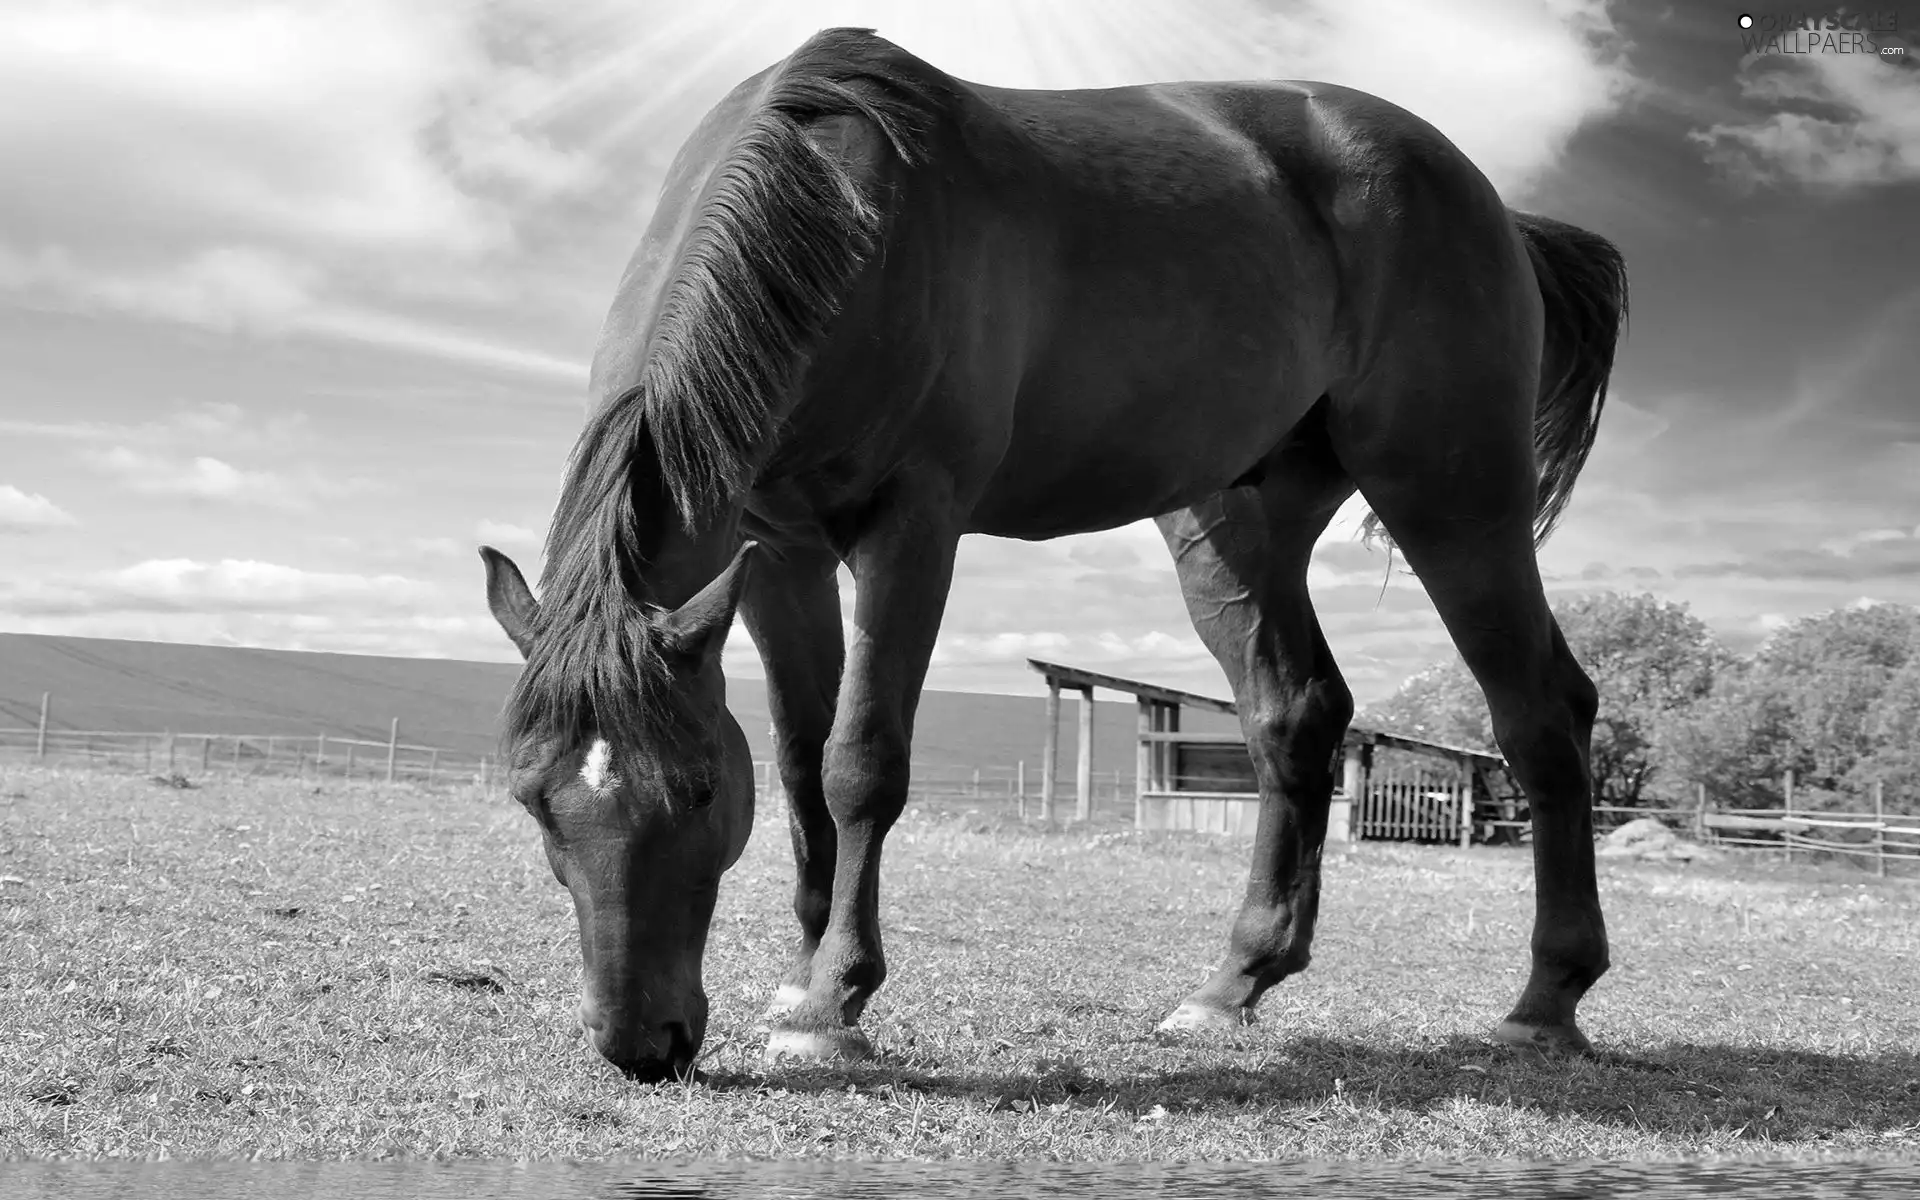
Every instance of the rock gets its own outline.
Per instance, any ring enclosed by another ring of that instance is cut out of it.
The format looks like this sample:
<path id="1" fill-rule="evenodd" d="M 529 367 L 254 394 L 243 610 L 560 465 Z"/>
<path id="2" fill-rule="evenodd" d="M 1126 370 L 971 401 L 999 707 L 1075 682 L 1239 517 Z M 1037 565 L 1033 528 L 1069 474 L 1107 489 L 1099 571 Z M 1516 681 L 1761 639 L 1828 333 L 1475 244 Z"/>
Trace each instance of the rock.
<path id="1" fill-rule="evenodd" d="M 1652 860 L 1702 861 L 1720 858 L 1722 852 L 1682 838 L 1673 830 L 1656 818 L 1645 817 L 1632 820 L 1602 838 L 1595 854 L 1601 857 L 1628 857 Z"/>

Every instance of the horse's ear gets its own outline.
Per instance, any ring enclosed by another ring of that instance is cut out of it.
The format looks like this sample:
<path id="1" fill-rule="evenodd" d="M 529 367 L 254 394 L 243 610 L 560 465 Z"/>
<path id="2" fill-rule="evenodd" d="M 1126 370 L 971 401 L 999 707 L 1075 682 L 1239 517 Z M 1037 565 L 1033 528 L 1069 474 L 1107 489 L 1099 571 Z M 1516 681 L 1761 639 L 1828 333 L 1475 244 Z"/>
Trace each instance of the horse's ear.
<path id="1" fill-rule="evenodd" d="M 683 658 L 703 663 L 720 650 L 730 629 L 749 574 L 750 561 L 757 546 L 756 541 L 743 541 L 729 565 L 704 589 L 677 609 L 661 618 L 657 625 L 669 650 Z"/>
<path id="2" fill-rule="evenodd" d="M 496 620 L 525 658 L 531 652 L 532 634 L 538 615 L 538 604 L 517 566 L 506 556 L 492 547 L 483 545 L 478 549 L 486 568 L 486 585 L 489 608 Z"/>

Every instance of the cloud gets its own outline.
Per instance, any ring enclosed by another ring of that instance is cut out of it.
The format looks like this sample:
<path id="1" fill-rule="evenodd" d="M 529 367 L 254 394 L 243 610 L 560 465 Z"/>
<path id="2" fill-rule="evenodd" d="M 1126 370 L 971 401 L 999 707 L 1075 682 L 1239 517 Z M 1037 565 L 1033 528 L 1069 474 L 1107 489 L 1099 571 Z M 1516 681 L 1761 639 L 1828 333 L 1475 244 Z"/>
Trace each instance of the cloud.
<path id="1" fill-rule="evenodd" d="M 1858 531 L 1827 540 L 1820 545 L 1820 550 L 1827 555 L 1842 558 L 1852 557 L 1857 549 L 1883 543 L 1898 542 L 1911 538 L 1920 538 L 1920 526 L 1910 531 L 1890 528 L 1877 528 Z"/>
<path id="2" fill-rule="evenodd" d="M 481 542 L 497 546 L 517 546 L 529 548 L 539 548 L 542 540 L 537 532 L 525 526 L 483 519 L 475 526 L 475 535 Z"/>
<path id="3" fill-rule="evenodd" d="M 33 532 L 77 525 L 77 520 L 43 495 L 26 492 L 12 485 L 0 485 L 0 532 Z"/>
<path id="4" fill-rule="evenodd" d="M 185 261 L 143 269 L 82 266 L 62 246 L 43 246 L 30 255 L 0 244 L 0 290 L 37 296 L 37 307 L 85 313 L 109 311 L 170 320 L 225 333 L 239 331 L 284 333 L 311 304 L 316 269 L 257 247 L 217 246 L 195 253 Z"/>
<path id="5" fill-rule="evenodd" d="M 1741 64 L 1740 87 L 1743 98 L 1774 111 L 1743 121 L 1720 123 L 1689 133 L 1690 139 L 1706 148 L 1707 159 L 1744 185 L 1802 185 L 1842 189 L 1920 181 L 1920 70 L 1902 61 L 1882 62 L 1870 55 L 1815 53 L 1811 54 L 1750 56 Z"/>
<path id="6" fill-rule="evenodd" d="M 234 233 L 307 237 L 336 243 L 476 249 L 500 237 L 496 218 L 456 186 L 419 145 L 420 135 L 446 112 L 446 89 L 468 87 L 487 64 L 466 5 L 393 5 L 361 0 L 314 6 L 268 0 L 243 6 L 195 3 L 155 8 L 89 0 L 9 6 L 0 22 L 0 129 L 0 152 L 12 158 L 38 157 L 45 169 L 13 178 L 8 204 L 18 213 L 46 216 L 76 204 L 109 207 L 133 223 L 123 234 L 179 232 L 212 220 Z"/>
<path id="7" fill-rule="evenodd" d="M 484 335 L 410 319 L 392 312 L 366 308 L 333 307 L 308 313 L 295 324 L 305 332 L 404 351 L 573 384 L 584 383 L 588 377 L 588 365 L 584 358 L 572 358 L 504 343 Z"/>
<path id="8" fill-rule="evenodd" d="M 585 382 L 586 362 L 504 343 L 473 332 L 450 328 L 394 312 L 325 300 L 320 295 L 321 272 L 315 264 L 254 247 L 220 246 L 196 253 L 184 261 L 143 268 L 78 264 L 64 247 L 45 246 L 30 256 L 0 243 L 0 291 L 21 294 L 29 307 L 91 315 L 111 313 L 172 321 L 221 333 L 284 337 L 295 333 L 361 343 L 572 383 Z"/>
<path id="9" fill-rule="evenodd" d="M 309 507 L 315 497 L 337 491 L 339 487 L 312 476 L 299 480 L 271 472 L 240 469 L 223 460 L 202 454 L 185 459 L 137 452 L 121 445 L 101 451 L 87 451 L 82 458 L 97 470 L 114 477 L 134 492 L 158 496 L 172 496 L 228 504 L 260 505 L 297 511 Z"/>
<path id="10" fill-rule="evenodd" d="M 417 609 L 438 596 L 435 588 L 402 576 L 314 572 L 266 562 L 226 559 L 210 563 L 187 559 L 151 559 L 111 572 L 0 582 L 0 615 L 41 617 L 188 611 L 203 613 L 273 612 L 303 614 L 341 605 Z"/>
<path id="11" fill-rule="evenodd" d="M 264 411 L 226 402 L 198 402 L 179 406 L 162 418 L 138 423 L 89 420 L 44 420 L 0 419 L 0 435 L 77 441 L 97 446 L 112 444 L 164 447 L 240 449 L 311 449 L 315 438 L 304 413 Z"/>
<path id="12" fill-rule="evenodd" d="M 526 209 L 595 184 L 601 165 L 530 125 L 525 114 L 547 98 L 550 30 L 512 27 L 532 6 L 463 0 L 397 6 L 366 0 L 310 5 L 274 0 L 238 5 L 198 0 L 156 8 L 103 0 L 30 1 L 0 8 L 0 169 L 10 178 L 0 208 L 0 294 L 32 307 L 177 321 L 227 333 L 340 337 L 495 365 L 555 371 L 551 356 L 499 347 L 497 338 L 421 319 L 400 309 L 419 294 L 466 298 L 487 289 L 474 268 L 512 253 Z M 507 305 L 527 291 L 495 278 L 490 288 Z"/>
<path id="13" fill-rule="evenodd" d="M 31 0 L 0 9 L 0 224 L 0 295 L 29 306 L 180 322 L 223 333 L 340 339 L 575 384 L 610 265 L 629 254 L 675 148 L 719 97 L 827 24 L 866 24 L 961 77 L 1014 86 L 1083 87 L 1176 78 L 1334 78 L 1407 105 L 1445 131 L 1502 187 L 1521 191 L 1553 165 L 1575 130 L 1632 92 L 1603 0 L 1462 0 L 1439 19 L 1425 0 L 1320 0 L 1279 13 L 1261 0 L 1062 0 L 1042 7 L 907 5 L 861 0 L 752 0 L 716 11 L 660 0 L 582 10 L 515 0 L 227 4 L 201 0 L 155 7 L 105 0 Z"/>
<path id="14" fill-rule="evenodd" d="M 1555 165 L 1569 140 L 1584 124 L 1619 107 L 1639 88 L 1622 55 L 1623 46 L 1603 0 L 1482 0 L 1440 7 L 1427 0 L 1379 0 L 1370 4 L 1326 0 L 1289 15 L 1275 15 L 1266 29 L 1271 46 L 1266 64 L 1270 76 L 1330 80 L 1373 93 L 1410 109 L 1455 142 L 1510 199 L 1515 201 Z"/>
<path id="15" fill-rule="evenodd" d="M 518 656 L 481 605 L 477 584 L 454 597 L 432 584 L 401 574 L 315 571 L 277 563 L 240 559 L 150 559 L 112 570 L 0 577 L 0 628 L 20 632 L 287 649 L 511 662 Z"/>
<path id="16" fill-rule="evenodd" d="M 1881 530 L 1834 540 L 1816 549 L 1781 546 L 1756 556 L 1681 566 L 1675 572 L 1676 579 L 1730 577 L 1764 581 L 1810 581 L 1855 583 L 1867 581 L 1905 580 L 1910 584 L 1920 582 L 1920 528 L 1910 532 Z"/>

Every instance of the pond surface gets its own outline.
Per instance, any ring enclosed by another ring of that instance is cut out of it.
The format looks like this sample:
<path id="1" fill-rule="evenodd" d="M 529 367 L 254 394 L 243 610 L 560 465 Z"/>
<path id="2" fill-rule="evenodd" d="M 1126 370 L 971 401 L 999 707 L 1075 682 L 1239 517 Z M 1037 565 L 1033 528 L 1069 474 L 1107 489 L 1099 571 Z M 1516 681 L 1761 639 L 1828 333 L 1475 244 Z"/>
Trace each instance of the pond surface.
<path id="1" fill-rule="evenodd" d="M 1220 1198 L 1294 1195 L 1306 1200 L 1458 1200 L 1509 1196 L 1533 1200 L 1620 1196 L 1640 1200 L 1701 1197 L 1774 1198 L 1789 1200 L 1920 1196 L 1920 1161 L 1840 1161 L 1772 1163 L 1743 1160 L 1713 1163 L 1502 1162 L 1410 1163 L 1285 1162 L 1210 1164 L 837 1163 L 587 1164 L 403 1163 L 0 1163 L 0 1194 L 11 1200 L 71 1200 L 82 1197 L 151 1197 L 157 1200 L 224 1200 L 243 1197 L 462 1200 L 499 1197 L 550 1200 L 937 1200 L 978 1197 Z"/>

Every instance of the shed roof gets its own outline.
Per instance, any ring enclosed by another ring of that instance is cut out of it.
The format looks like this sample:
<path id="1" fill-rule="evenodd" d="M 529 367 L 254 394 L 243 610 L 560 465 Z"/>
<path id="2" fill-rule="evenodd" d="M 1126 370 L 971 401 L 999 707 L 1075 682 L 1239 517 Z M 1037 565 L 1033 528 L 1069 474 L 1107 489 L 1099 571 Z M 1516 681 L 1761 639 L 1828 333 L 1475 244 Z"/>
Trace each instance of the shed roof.
<path id="1" fill-rule="evenodd" d="M 1154 684 L 1030 658 L 1028 664 L 1051 683 L 1074 688 L 1099 688 L 1131 694 L 1139 698 L 1195 707 L 1230 715 L 1238 712 L 1233 702 Z M 1443 743 L 1385 730 L 1352 725 L 1345 739 L 1350 744 L 1380 745 L 1474 761 L 1505 767 L 1505 759 L 1498 753 Z"/>

